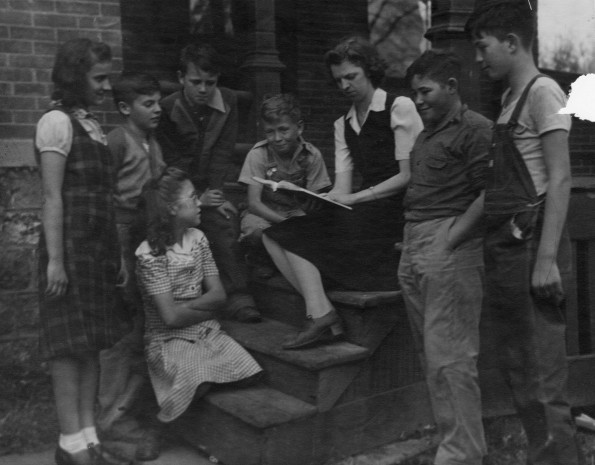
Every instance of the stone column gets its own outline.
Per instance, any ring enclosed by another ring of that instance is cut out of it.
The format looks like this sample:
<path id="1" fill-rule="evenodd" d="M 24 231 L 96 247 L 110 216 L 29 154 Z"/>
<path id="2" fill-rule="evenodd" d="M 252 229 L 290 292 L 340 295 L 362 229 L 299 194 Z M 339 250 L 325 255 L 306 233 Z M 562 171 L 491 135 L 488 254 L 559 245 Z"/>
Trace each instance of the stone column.
<path id="1" fill-rule="evenodd" d="M 275 0 L 254 0 L 255 26 L 252 50 L 248 52 L 241 68 L 248 75 L 253 99 L 251 113 L 254 135 L 256 137 L 258 116 L 258 107 L 263 95 L 270 93 L 279 93 L 281 89 L 281 82 L 280 73 L 285 67 L 279 59 L 279 55 L 276 45 Z"/>
<path id="2" fill-rule="evenodd" d="M 466 22 L 474 8 L 476 0 L 433 0 L 432 5 L 431 27 L 424 36 L 432 42 L 432 48 L 436 48 L 448 50 L 458 54 L 463 59 L 464 71 L 460 84 L 460 90 L 463 101 L 476 111 L 481 108 L 480 93 L 480 70 L 475 61 L 475 52 L 464 30 Z"/>

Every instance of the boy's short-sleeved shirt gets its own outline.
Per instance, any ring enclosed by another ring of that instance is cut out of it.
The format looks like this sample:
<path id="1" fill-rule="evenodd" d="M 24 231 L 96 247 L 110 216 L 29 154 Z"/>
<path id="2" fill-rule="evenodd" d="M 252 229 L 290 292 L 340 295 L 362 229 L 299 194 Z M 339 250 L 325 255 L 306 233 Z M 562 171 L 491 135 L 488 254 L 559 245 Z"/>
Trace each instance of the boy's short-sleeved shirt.
<path id="1" fill-rule="evenodd" d="M 569 115 L 558 113 L 560 109 L 565 108 L 567 99 L 563 91 L 552 78 L 542 77 L 536 80 L 529 92 L 524 106 L 519 116 L 517 125 L 513 131 L 515 144 L 522 156 L 525 162 L 533 181 L 538 195 L 542 195 L 547 191 L 548 177 L 540 138 L 546 133 L 555 130 L 571 131 L 571 119 Z M 499 124 L 505 124 L 510 118 L 518 100 L 517 98 L 503 107 L 497 122 Z M 501 102 L 505 102 L 511 90 L 507 89 L 503 95 Z"/>
<path id="2" fill-rule="evenodd" d="M 149 136 L 146 141 L 123 126 L 121 126 L 109 132 L 107 139 L 109 147 L 115 162 L 117 180 L 116 185 L 115 202 L 118 222 L 126 222 L 125 218 L 135 214 L 144 184 L 151 179 L 159 177 L 165 168 L 159 143 L 153 135 Z"/>
<path id="3" fill-rule="evenodd" d="M 286 180 L 311 191 L 318 191 L 331 185 L 330 179 L 320 151 L 311 144 L 301 139 L 298 148 L 290 160 L 283 159 L 276 154 L 266 140 L 258 142 L 250 151 L 246 158 L 239 177 L 239 182 L 249 185 L 261 185 L 256 181 L 251 176 L 255 176 L 274 181 Z M 279 212 L 291 211 L 299 208 L 292 193 L 288 193 L 281 190 L 274 192 L 266 187 L 262 192 L 262 202 L 270 208 Z"/>

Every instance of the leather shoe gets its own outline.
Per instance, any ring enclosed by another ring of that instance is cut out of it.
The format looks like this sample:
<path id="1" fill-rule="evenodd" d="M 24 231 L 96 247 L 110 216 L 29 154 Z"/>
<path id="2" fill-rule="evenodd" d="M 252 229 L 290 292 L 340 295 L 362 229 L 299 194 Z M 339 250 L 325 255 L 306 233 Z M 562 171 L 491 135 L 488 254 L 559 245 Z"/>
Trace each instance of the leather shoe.
<path id="1" fill-rule="evenodd" d="M 88 444 L 88 449 L 90 453 L 93 460 L 93 465 L 131 465 L 134 463 L 132 461 L 124 457 L 122 457 L 111 451 L 107 449 L 100 444 Z"/>
<path id="2" fill-rule="evenodd" d="M 299 332 L 294 338 L 282 344 L 282 348 L 287 350 L 292 349 L 302 349 L 320 344 L 333 342 L 342 337 L 344 332 L 340 318 L 335 310 L 331 311 L 319 318 L 310 318 L 310 321 L 305 330 Z"/>
<path id="3" fill-rule="evenodd" d="M 94 464 L 94 462 L 86 450 L 73 455 L 64 450 L 59 446 L 58 446 L 56 450 L 54 458 L 57 465 L 73 465 L 90 464 Z"/>

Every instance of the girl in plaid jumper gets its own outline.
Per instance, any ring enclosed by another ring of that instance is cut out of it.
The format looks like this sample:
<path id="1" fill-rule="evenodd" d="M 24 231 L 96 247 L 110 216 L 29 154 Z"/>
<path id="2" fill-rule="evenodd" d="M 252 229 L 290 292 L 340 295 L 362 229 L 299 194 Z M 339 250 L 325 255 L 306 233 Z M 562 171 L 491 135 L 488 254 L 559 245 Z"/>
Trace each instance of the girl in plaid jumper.
<path id="1" fill-rule="evenodd" d="M 43 228 L 39 244 L 40 349 L 43 357 L 49 361 L 61 435 L 55 457 L 57 465 L 120 463 L 116 458 L 100 447 L 95 428 L 94 409 L 98 383 L 98 353 L 111 346 L 117 338 L 114 297 L 119 265 L 116 229 L 112 196 L 114 176 L 112 159 L 99 123 L 89 111 L 90 107 L 101 103 L 111 87 L 108 78 L 111 71 L 111 52 L 108 45 L 81 38 L 68 41 L 59 48 L 52 73 L 54 88 L 52 107 L 38 122 L 35 140 L 36 153 L 41 169 L 43 198 L 42 217 Z"/>

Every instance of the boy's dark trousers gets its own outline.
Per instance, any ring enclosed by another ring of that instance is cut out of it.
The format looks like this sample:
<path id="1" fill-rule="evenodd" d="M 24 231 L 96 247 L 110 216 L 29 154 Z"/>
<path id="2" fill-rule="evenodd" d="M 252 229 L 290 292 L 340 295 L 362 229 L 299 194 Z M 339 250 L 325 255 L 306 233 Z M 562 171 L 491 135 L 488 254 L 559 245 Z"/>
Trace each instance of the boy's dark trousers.
<path id="1" fill-rule="evenodd" d="M 225 218 L 216 208 L 203 208 L 201 212 L 201 223 L 199 227 L 205 234 L 209 242 L 212 253 L 218 269 L 221 280 L 227 294 L 225 313 L 226 318 L 232 317 L 239 309 L 246 307 L 256 307 L 253 297 L 248 293 L 247 284 L 247 271 L 239 252 L 239 221 L 237 215 L 230 214 L 230 219 Z"/>
<path id="2" fill-rule="evenodd" d="M 536 465 L 573 465 L 581 463 L 575 436 L 575 430 L 567 397 L 567 383 L 568 369 L 566 356 L 565 321 L 563 305 L 558 302 L 537 299 L 531 292 L 531 278 L 540 237 L 541 219 L 536 217 L 535 232 L 531 238 L 519 239 L 512 234 L 515 223 L 515 217 L 505 216 L 497 220 L 492 216 L 486 236 L 484 253 L 486 277 L 486 309 L 482 318 L 483 334 L 490 334 L 497 346 L 491 348 L 498 353 L 505 378 L 512 391 L 514 402 L 528 438 L 529 448 L 529 463 Z M 572 278 L 570 242 L 566 230 L 559 245 L 558 264 L 564 288 L 568 290 L 568 281 Z M 517 221 L 525 221 L 528 214 L 516 215 Z M 542 216 L 542 209 L 534 215 Z"/>
<path id="3" fill-rule="evenodd" d="M 545 300 L 536 298 L 531 291 L 531 281 L 542 230 L 545 203 L 538 197 L 531 177 L 520 153 L 514 143 L 511 133 L 532 81 L 521 97 L 508 124 L 500 124 L 496 126 L 491 150 L 484 207 L 486 214 L 486 235 L 484 245 L 484 259 L 486 278 L 486 307 L 482 319 L 483 333 L 492 336 L 500 357 L 505 378 L 512 390 L 514 402 L 526 433 L 529 445 L 528 462 L 533 465 L 576 465 L 582 462 L 576 439 L 576 433 L 567 397 L 568 366 L 566 357 L 565 320 L 563 305 L 559 300 Z M 571 251 L 568 233 L 564 228 L 558 250 L 557 262 L 564 289 L 568 289 L 568 281 L 571 277 Z"/>

